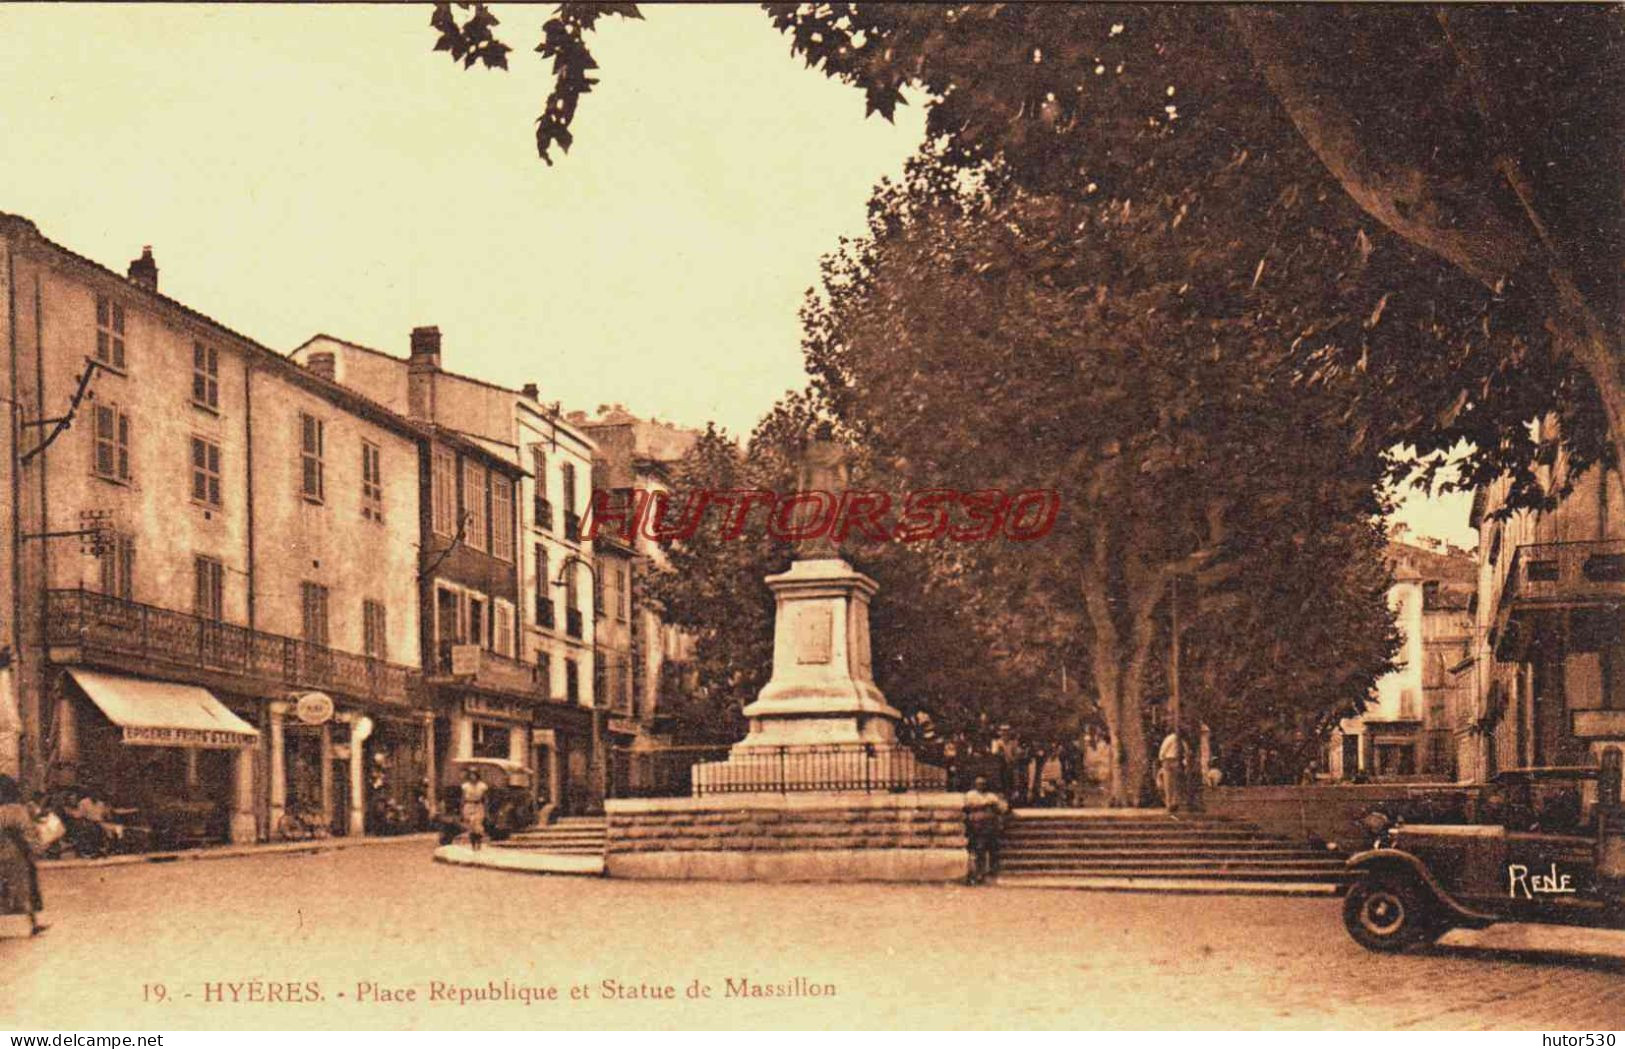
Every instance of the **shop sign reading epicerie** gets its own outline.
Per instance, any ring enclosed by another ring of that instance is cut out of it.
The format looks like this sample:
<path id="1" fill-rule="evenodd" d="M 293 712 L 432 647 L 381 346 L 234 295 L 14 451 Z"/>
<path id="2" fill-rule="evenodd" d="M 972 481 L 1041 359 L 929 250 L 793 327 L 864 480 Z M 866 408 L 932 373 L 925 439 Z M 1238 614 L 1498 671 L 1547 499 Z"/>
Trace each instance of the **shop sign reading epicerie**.
<path id="1" fill-rule="evenodd" d="M 214 748 L 224 749 L 251 746 L 256 742 L 253 736 L 229 731 L 164 727 L 159 726 L 123 726 L 122 739 L 126 745 L 151 746 Z"/>

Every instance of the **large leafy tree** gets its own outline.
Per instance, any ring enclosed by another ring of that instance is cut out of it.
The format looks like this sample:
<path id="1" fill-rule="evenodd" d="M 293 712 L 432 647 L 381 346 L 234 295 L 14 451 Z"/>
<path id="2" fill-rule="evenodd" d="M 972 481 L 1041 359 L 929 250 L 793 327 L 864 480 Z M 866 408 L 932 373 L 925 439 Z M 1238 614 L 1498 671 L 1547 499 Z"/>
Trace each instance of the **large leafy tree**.
<path id="1" fill-rule="evenodd" d="M 1058 740 L 1079 730 L 1079 706 L 1058 703 L 1060 658 L 1042 634 L 1016 628 L 1009 611 L 978 600 L 981 595 L 935 573 L 922 551 L 889 543 L 853 541 L 846 551 L 858 568 L 875 578 L 881 587 L 870 612 L 875 678 L 890 702 L 906 714 L 926 710 L 943 736 L 974 727 L 982 719 L 1018 723 L 1029 738 Z M 693 534 L 667 547 L 671 570 L 651 578 L 650 588 L 668 620 L 692 632 L 696 640 L 694 667 L 699 688 L 675 713 L 688 737 L 732 741 L 742 733 L 741 708 L 753 701 L 768 679 L 772 665 L 774 600 L 763 579 L 788 567 L 793 548 L 769 534 L 762 509 L 747 515 L 743 534 L 727 535 L 723 511 L 712 509 Z M 763 419 L 743 445 L 711 427 L 676 468 L 673 487 L 680 493 L 727 491 L 793 492 L 802 451 L 811 438 L 828 433 L 835 422 L 815 395 L 788 394 Z M 857 456 L 855 487 L 868 484 L 874 474 L 861 452 Z M 671 516 L 682 516 L 683 500 L 672 502 Z"/>
<path id="2" fill-rule="evenodd" d="M 821 394 L 877 465 L 898 474 L 898 487 L 1017 490 L 1054 487 L 1064 495 L 1063 517 L 1048 540 L 1026 544 L 949 545 L 934 552 L 940 572 L 972 580 L 992 599 L 1021 610 L 1023 625 L 1051 625 L 1075 638 L 1085 654 L 1089 696 L 1111 731 L 1117 801 L 1136 802 L 1147 781 L 1146 707 L 1161 685 L 1170 593 L 1178 584 L 1202 621 L 1231 623 L 1255 635 L 1219 632 L 1195 650 L 1214 667 L 1212 692 L 1251 697 L 1290 684 L 1278 699 L 1293 710 L 1292 729 L 1359 710 L 1371 680 L 1386 667 L 1390 642 L 1375 526 L 1382 453 L 1340 412 L 1333 392 L 1298 380 L 1291 335 L 1302 322 L 1366 307 L 1371 272 L 1419 264 L 1397 237 L 1360 237 L 1356 212 L 1311 169 L 1290 181 L 1266 158 L 1237 151 L 1200 183 L 1174 194 L 1119 199 L 1089 190 L 1035 194 L 995 164 L 968 181 L 938 154 L 921 157 L 904 184 L 881 187 L 872 209 L 872 235 L 826 260 L 823 288 L 805 310 L 808 363 Z M 1315 647 L 1313 656 L 1250 681 L 1218 672 L 1224 645 Z M 1376 341 L 1426 338 L 1440 311 L 1398 309 Z M 1355 640 L 1325 655 L 1324 631 Z M 1300 617 L 1305 600 L 1328 618 L 1309 624 Z M 1324 572 L 1339 559 L 1363 571 Z M 1329 266 L 1342 275 L 1329 283 L 1318 275 Z"/>
<path id="3" fill-rule="evenodd" d="M 1406 296 L 1438 301 L 1440 289 L 1370 282 L 1371 301 L 1345 315 L 1302 315 L 1292 336 L 1305 376 L 1339 390 L 1372 441 L 1408 441 L 1435 467 L 1453 450 L 1471 447 L 1459 482 L 1468 486 L 1511 471 L 1514 504 L 1549 503 L 1531 466 L 1552 450 L 1534 445 L 1527 421 L 1551 413 L 1576 466 L 1625 455 L 1625 357 L 1619 327 L 1625 181 L 1625 136 L 1619 135 L 1625 17 L 1616 5 L 1499 7 L 1075 5 L 763 4 L 772 23 L 810 66 L 863 90 L 869 111 L 889 118 L 911 90 L 927 99 L 929 136 L 952 162 L 973 166 L 995 158 L 1030 189 L 1093 185 L 1106 198 L 1172 197 L 1240 154 L 1274 157 L 1283 188 L 1312 167 L 1358 206 L 1366 220 L 1439 257 L 1475 287 L 1476 326 L 1455 326 L 1424 349 L 1365 337 Z M 553 62 L 554 86 L 537 125 L 537 150 L 569 149 L 577 103 L 595 82 L 587 34 L 606 16 L 640 17 L 634 4 L 564 3 L 546 23 L 538 52 Z M 436 8 L 437 45 L 465 63 L 507 64 L 485 5 L 465 4 L 461 23 L 443 3 Z M 1290 234 L 1278 246 L 1282 257 L 1297 253 Z M 1320 276 L 1338 281 L 1340 263 Z"/>

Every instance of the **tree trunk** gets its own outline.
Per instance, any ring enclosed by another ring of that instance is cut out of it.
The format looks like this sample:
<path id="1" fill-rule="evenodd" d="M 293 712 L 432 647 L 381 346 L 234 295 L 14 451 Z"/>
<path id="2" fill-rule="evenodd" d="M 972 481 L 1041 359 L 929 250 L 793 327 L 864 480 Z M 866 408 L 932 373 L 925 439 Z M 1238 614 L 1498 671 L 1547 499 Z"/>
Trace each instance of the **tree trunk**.
<path id="1" fill-rule="evenodd" d="M 1304 34 L 1305 12 L 1254 6 L 1230 12 L 1262 74 L 1306 143 L 1360 207 L 1404 238 L 1442 257 L 1488 287 L 1495 288 L 1509 276 L 1544 285 L 1544 306 L 1555 355 L 1578 365 L 1592 379 L 1606 414 L 1610 443 L 1620 468 L 1625 471 L 1625 355 L 1616 330 L 1576 286 L 1569 263 L 1574 254 L 1558 242 L 1538 211 L 1517 160 L 1510 156 L 1486 158 L 1490 162 L 1452 168 L 1441 162 L 1433 141 L 1444 133 L 1436 128 L 1426 136 L 1379 136 L 1372 130 L 1403 118 L 1408 103 L 1420 119 L 1416 99 L 1402 94 L 1397 106 L 1384 110 L 1382 94 L 1351 89 L 1343 62 L 1327 61 L 1325 50 L 1346 49 L 1348 41 L 1336 33 Z M 1465 139 L 1475 134 L 1474 113 L 1492 128 L 1501 121 L 1485 97 L 1484 70 L 1474 63 L 1471 47 L 1452 52 L 1449 29 L 1456 13 L 1441 23 L 1425 10 L 1412 10 L 1409 21 L 1395 23 L 1397 31 L 1423 35 L 1438 32 L 1438 46 L 1425 49 L 1432 76 L 1423 76 L 1420 66 L 1407 71 L 1427 96 L 1446 81 L 1472 91 L 1476 105 L 1456 108 L 1449 117 L 1462 125 L 1453 132 Z M 1442 117 L 1436 108 L 1427 114 L 1435 122 Z M 1404 69 L 1384 76 L 1407 76 Z"/>

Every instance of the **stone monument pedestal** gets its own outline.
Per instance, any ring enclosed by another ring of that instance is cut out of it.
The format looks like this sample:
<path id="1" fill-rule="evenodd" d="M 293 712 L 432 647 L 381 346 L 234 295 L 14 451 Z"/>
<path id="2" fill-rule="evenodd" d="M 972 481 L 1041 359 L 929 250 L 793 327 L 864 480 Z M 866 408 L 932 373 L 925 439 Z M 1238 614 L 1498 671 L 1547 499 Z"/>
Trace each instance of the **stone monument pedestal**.
<path id="1" fill-rule="evenodd" d="M 607 801 L 606 873 L 613 877 L 671 879 L 940 882 L 964 878 L 967 867 L 961 796 L 947 793 L 945 770 L 922 763 L 896 737 L 900 717 L 873 682 L 867 609 L 877 584 L 833 554 L 795 560 L 788 571 L 765 580 L 777 599 L 773 672 L 756 701 L 744 709 L 751 728 L 726 759 L 693 767 L 693 797 Z"/>
<path id="2" fill-rule="evenodd" d="M 874 683 L 869 633 L 869 603 L 878 586 L 837 555 L 794 561 L 786 572 L 766 578 L 776 598 L 773 674 L 754 702 L 743 709 L 750 725 L 747 737 L 732 748 L 728 760 L 695 766 L 693 777 L 695 796 L 758 791 L 852 791 L 944 789 L 944 771 L 918 762 L 911 750 L 897 742 L 896 727 L 901 718 Z"/>

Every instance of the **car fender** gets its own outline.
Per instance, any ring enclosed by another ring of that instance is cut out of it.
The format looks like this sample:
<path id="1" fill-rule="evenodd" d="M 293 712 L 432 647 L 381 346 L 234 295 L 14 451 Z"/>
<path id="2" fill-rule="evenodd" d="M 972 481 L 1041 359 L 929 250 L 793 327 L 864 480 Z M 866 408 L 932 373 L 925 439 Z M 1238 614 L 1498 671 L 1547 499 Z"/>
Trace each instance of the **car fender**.
<path id="1" fill-rule="evenodd" d="M 1441 885 L 1419 858 L 1403 850 L 1392 848 L 1377 848 L 1352 855 L 1346 863 L 1349 870 L 1361 873 L 1398 869 L 1415 877 L 1439 903 L 1459 917 L 1477 922 L 1493 922 L 1497 918 L 1463 903 Z"/>

